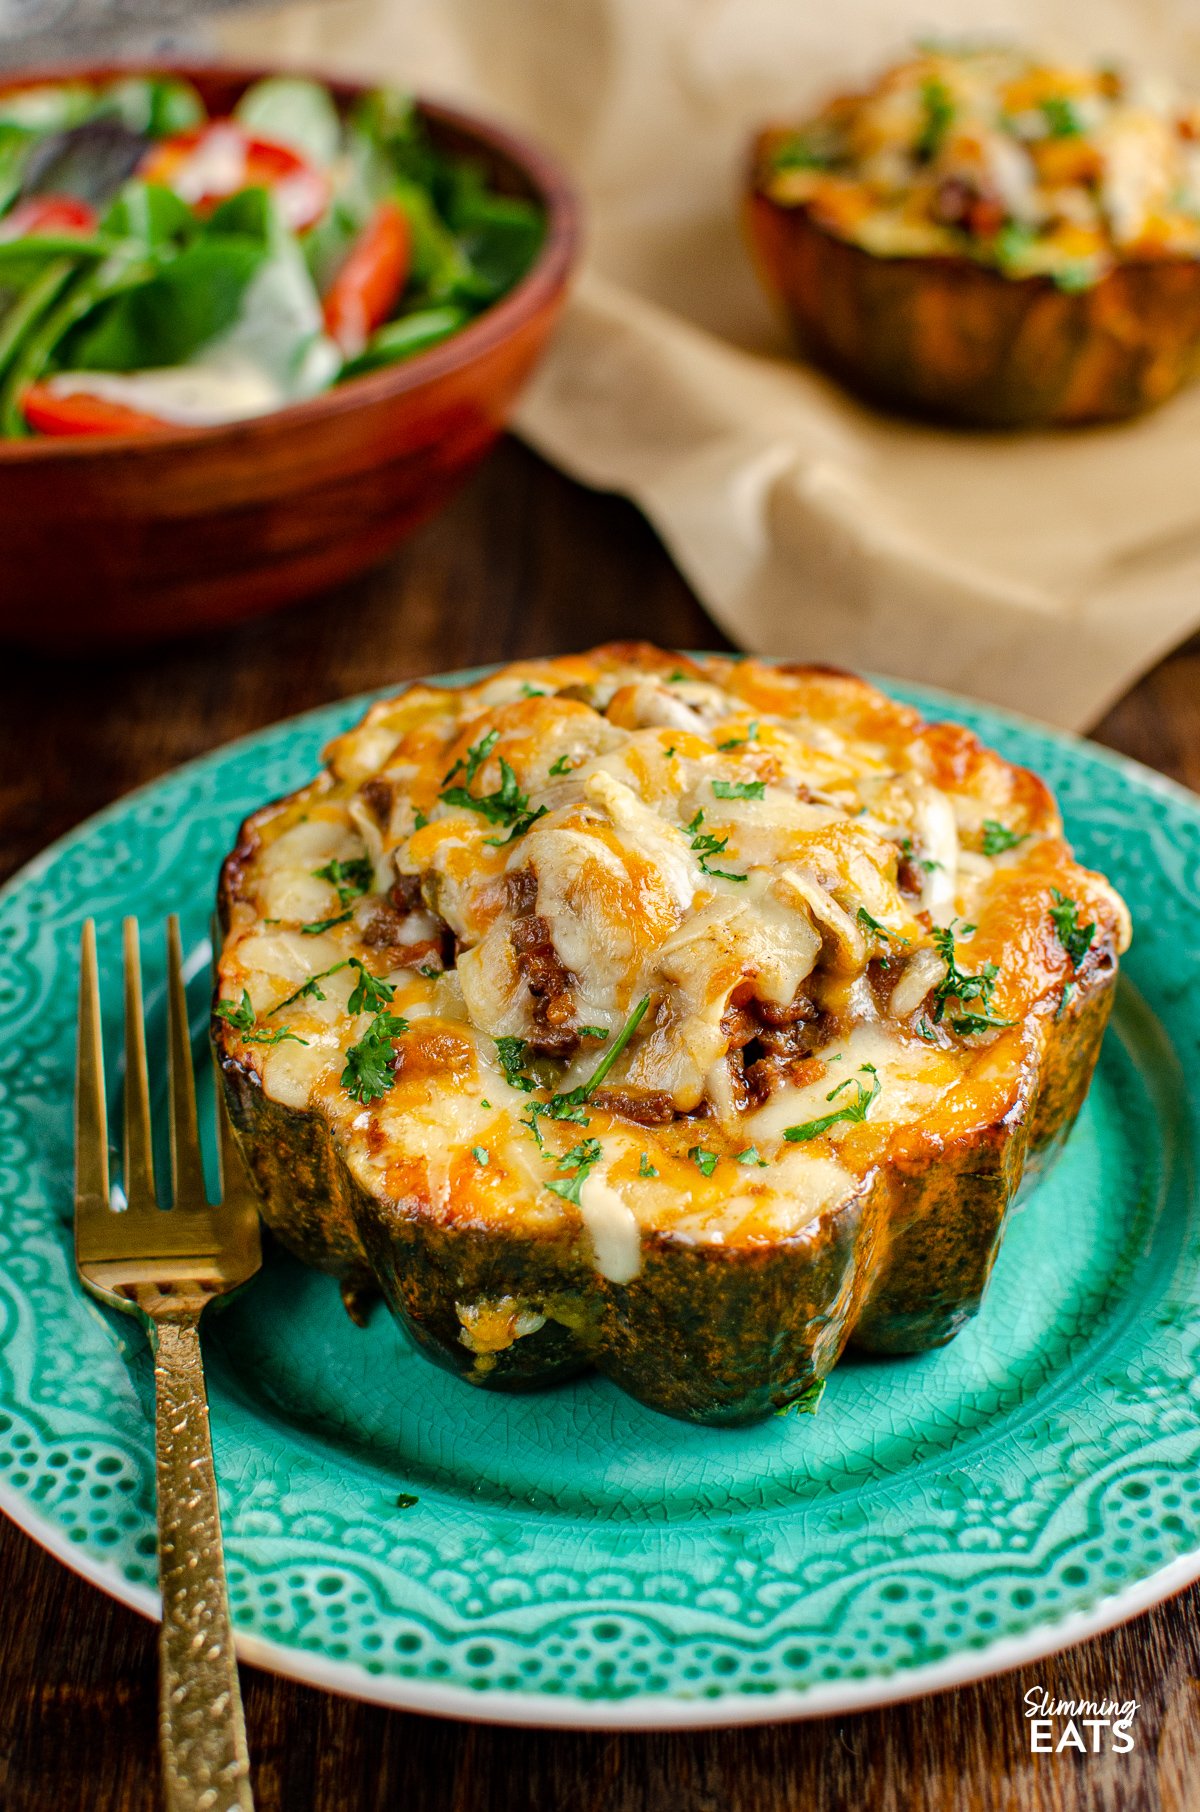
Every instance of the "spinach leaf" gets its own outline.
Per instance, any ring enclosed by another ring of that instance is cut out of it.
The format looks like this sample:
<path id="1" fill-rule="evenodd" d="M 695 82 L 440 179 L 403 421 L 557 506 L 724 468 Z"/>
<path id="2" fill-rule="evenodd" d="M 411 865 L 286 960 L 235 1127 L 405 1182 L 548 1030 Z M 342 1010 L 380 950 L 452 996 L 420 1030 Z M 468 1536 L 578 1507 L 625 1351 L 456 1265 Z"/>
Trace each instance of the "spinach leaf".
<path id="1" fill-rule="evenodd" d="M 18 354 L 24 342 L 57 300 L 75 272 L 76 266 L 69 259 L 60 258 L 40 263 L 30 271 L 14 265 L 10 271 L 0 266 L 0 379 Z M 18 277 L 20 281 L 10 287 L 11 277 Z"/>
<path id="2" fill-rule="evenodd" d="M 0 215 L 4 212 L 20 192 L 25 163 L 35 141 L 33 133 L 17 125 L 0 123 Z"/>
<path id="3" fill-rule="evenodd" d="M 343 375 L 348 377 L 375 370 L 406 359 L 439 343 L 461 329 L 470 318 L 467 310 L 449 304 L 417 311 L 384 325 L 372 336 L 363 352 L 345 366 Z"/>
<path id="4" fill-rule="evenodd" d="M 101 223 L 101 231 L 116 238 L 134 240 L 152 250 L 182 243 L 195 236 L 201 224 L 185 202 L 171 190 L 161 185 L 132 180 L 126 183 L 108 209 Z"/>
<path id="5" fill-rule="evenodd" d="M 13 274 L 22 271 L 35 275 L 48 261 L 65 257 L 82 266 L 111 254 L 115 248 L 115 241 L 107 237 L 46 233 L 0 241 L 0 285 L 7 287 L 14 283 L 20 286 L 23 279 Z"/>
<path id="6" fill-rule="evenodd" d="M 156 267 L 136 246 L 118 245 L 100 262 L 81 274 L 72 266 L 49 308 L 42 310 L 21 337 L 0 394 L 0 434 L 22 436 L 26 431 L 20 400 L 27 385 L 41 377 L 54 359 L 61 344 L 79 323 L 102 303 L 132 287 L 145 284 Z"/>
<path id="7" fill-rule="evenodd" d="M 289 235 L 280 220 L 273 200 L 265 188 L 259 186 L 244 189 L 220 202 L 208 217 L 204 231 L 217 238 L 227 234 L 240 235 L 255 240 L 264 246 L 274 246 Z"/>
<path id="8" fill-rule="evenodd" d="M 423 122 L 412 97 L 403 91 L 381 88 L 362 97 L 351 113 L 351 131 L 360 142 L 370 147 L 391 178 L 402 178 L 424 189 L 438 205 L 442 204 L 452 179 L 446 160 L 442 159 L 430 142 Z"/>
<path id="9" fill-rule="evenodd" d="M 412 235 L 411 265 L 408 292 L 416 300 L 434 302 L 459 300 L 463 291 L 470 289 L 472 273 L 467 256 L 452 233 L 439 216 L 429 193 L 412 181 L 393 179 L 385 192 L 390 193 L 403 209 L 408 219 Z"/>
<path id="10" fill-rule="evenodd" d="M 250 282 L 269 255 L 261 242 L 247 235 L 209 233 L 187 245 L 167 261 L 160 260 L 145 271 L 141 283 L 124 285 L 124 293 L 115 294 L 86 330 L 74 335 L 69 349 L 69 363 L 72 368 L 131 371 L 179 364 L 233 325 Z"/>
<path id="11" fill-rule="evenodd" d="M 542 212 L 527 199 L 488 192 L 485 173 L 478 164 L 463 161 L 457 168 L 455 184 L 445 214 L 471 267 L 470 289 L 476 301 L 487 304 L 508 291 L 525 274 L 537 253 L 545 231 Z"/>

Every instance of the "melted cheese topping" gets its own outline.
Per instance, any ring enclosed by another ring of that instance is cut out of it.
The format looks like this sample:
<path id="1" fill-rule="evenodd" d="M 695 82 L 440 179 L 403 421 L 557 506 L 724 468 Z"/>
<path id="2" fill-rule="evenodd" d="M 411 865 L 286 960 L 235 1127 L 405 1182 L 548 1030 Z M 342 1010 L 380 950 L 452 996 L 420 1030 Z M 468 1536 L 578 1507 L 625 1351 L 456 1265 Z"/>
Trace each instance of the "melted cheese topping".
<path id="1" fill-rule="evenodd" d="M 737 1245 L 796 1233 L 861 1187 L 883 1161 L 1010 1108 L 1025 1059 L 1077 971 L 1054 926 L 1054 888 L 1073 901 L 1094 953 L 1115 954 L 1128 944 L 1128 915 L 1108 883 L 1073 864 L 1047 789 L 952 725 L 931 725 L 852 677 L 715 657 L 699 662 L 623 645 L 556 661 L 516 664 L 468 688 L 416 687 L 379 705 L 328 750 L 328 770 L 310 786 L 252 819 L 225 876 L 228 931 L 221 957 L 222 1037 L 275 1101 L 323 1116 L 362 1187 L 484 1225 L 573 1226 L 597 1271 L 618 1285 L 637 1275 L 649 1234 Z M 475 1304 L 462 1309 L 464 1340 L 482 1355 L 524 1328 Z M 354 1067 L 375 1040 L 374 1084 L 357 1088 Z"/>
<path id="2" fill-rule="evenodd" d="M 838 98 L 799 130 L 770 132 L 764 140 L 759 186 L 777 202 L 808 206 L 823 226 L 881 256 L 968 255 L 1016 277 L 1046 273 L 1067 287 L 1087 287 L 1121 259 L 1200 256 L 1200 108 L 1179 98 L 1168 83 L 1128 77 L 1112 67 L 1074 67 L 1040 60 L 1010 48 L 946 47 L 926 49 L 885 73 L 867 93 Z"/>

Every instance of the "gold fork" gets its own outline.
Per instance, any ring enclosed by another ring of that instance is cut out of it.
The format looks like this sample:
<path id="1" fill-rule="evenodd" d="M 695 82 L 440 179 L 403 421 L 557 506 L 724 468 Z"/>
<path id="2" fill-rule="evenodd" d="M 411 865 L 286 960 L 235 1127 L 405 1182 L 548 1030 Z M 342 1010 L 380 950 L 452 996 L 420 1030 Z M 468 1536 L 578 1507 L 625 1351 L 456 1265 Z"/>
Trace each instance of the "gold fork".
<path id="1" fill-rule="evenodd" d="M 92 1294 L 144 1321 L 154 1353 L 159 1574 L 163 1608 L 160 1638 L 160 1739 L 169 1812 L 253 1812 L 247 1745 L 229 1613 L 199 1333 L 199 1320 L 208 1301 L 245 1283 L 261 1266 L 258 1213 L 218 1089 L 222 1200 L 208 1203 L 200 1147 L 178 920 L 168 919 L 168 1055 L 173 1210 L 161 1212 L 155 1190 L 137 921 L 124 921 L 125 1086 L 123 1183 L 127 1206 L 114 1211 L 110 1195 L 99 985 L 94 921 L 86 921 L 82 940 L 76 1110 L 75 1250 L 78 1272 Z"/>

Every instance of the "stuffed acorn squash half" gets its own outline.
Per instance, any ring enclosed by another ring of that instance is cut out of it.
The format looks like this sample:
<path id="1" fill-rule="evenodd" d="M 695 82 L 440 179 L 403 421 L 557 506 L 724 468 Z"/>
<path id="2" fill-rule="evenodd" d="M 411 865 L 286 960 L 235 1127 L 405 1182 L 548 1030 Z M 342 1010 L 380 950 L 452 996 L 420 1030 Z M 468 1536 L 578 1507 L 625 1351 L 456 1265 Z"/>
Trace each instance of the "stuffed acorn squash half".
<path id="1" fill-rule="evenodd" d="M 272 1229 L 301 1258 L 338 1276 L 351 1309 L 375 1288 L 430 1353 L 481 1386 L 530 1386 L 594 1365 L 648 1405 L 695 1421 L 747 1421 L 790 1403 L 828 1372 L 849 1340 L 876 1352 L 911 1353 L 948 1340 L 981 1303 L 1008 1206 L 1032 1160 L 1069 1126 L 1089 1085 L 1129 927 L 1125 906 L 1106 881 L 1074 863 L 1047 787 L 952 724 L 935 724 L 843 673 L 619 645 L 561 659 L 515 664 L 461 689 L 418 684 L 372 710 L 331 748 L 315 781 L 249 818 L 223 871 L 214 1036 L 234 1121 Z"/>
<path id="2" fill-rule="evenodd" d="M 1014 50 L 931 48 L 890 69 L 869 92 L 837 98 L 807 124 L 763 132 L 755 148 L 748 205 L 750 235 L 765 282 L 786 309 L 803 351 L 869 399 L 970 425 L 1020 427 L 1126 417 L 1170 397 L 1200 369 L 1200 107 L 1180 101 L 1165 83 L 1127 76 L 1110 66 L 1077 68 L 1035 60 Z"/>

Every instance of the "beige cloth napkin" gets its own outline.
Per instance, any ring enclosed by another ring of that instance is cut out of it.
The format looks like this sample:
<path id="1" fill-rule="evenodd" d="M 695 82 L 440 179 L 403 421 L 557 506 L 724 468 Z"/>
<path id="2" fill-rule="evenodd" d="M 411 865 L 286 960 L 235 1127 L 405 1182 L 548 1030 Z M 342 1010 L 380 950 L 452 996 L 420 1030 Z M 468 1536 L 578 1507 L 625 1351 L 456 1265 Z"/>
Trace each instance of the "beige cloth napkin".
<path id="1" fill-rule="evenodd" d="M 589 255 L 562 330 L 519 411 L 518 430 L 557 464 L 589 484 L 628 494 L 645 510 L 715 618 L 742 647 L 875 670 L 968 692 L 1068 727 L 1083 727 L 1160 655 L 1200 623 L 1200 387 L 1139 423 L 1056 434 L 992 437 L 905 424 L 868 411 L 793 358 L 757 287 L 738 228 L 738 181 L 748 136 L 760 121 L 790 117 L 868 74 L 931 23 L 926 0 L 474 0 L 323 0 L 220 26 L 229 53 L 361 73 L 464 99 L 535 132 L 569 162 L 590 203 Z M 987 24 L 1038 46 L 1115 56 L 1200 83 L 1200 10 L 1192 0 L 994 0 Z M 979 30 L 977 0 L 942 0 L 934 16 L 941 32 Z"/>

